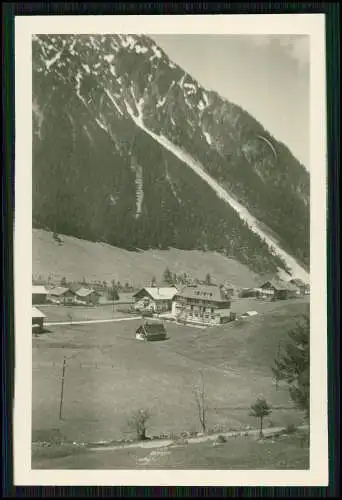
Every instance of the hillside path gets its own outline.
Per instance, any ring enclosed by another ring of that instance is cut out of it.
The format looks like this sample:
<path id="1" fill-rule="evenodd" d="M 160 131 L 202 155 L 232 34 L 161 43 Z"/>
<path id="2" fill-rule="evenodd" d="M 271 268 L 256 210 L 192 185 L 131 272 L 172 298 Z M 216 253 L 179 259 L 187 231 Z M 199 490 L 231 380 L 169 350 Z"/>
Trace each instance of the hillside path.
<path id="1" fill-rule="evenodd" d="M 140 316 L 134 316 L 134 317 L 112 318 L 113 319 L 92 320 L 71 321 L 65 322 L 49 322 L 45 323 L 45 326 L 56 326 L 86 324 L 108 323 L 113 322 L 131 321 L 136 320 L 140 320 L 143 318 Z"/>
<path id="2" fill-rule="evenodd" d="M 177 443 L 174 440 L 168 439 L 162 440 L 146 441 L 117 445 L 89 446 L 88 451 L 112 451 L 117 449 L 136 448 L 152 449 L 169 447 L 173 445 L 177 447 Z M 215 441 L 219 436 L 223 436 L 226 438 L 232 438 L 258 436 L 259 432 L 258 428 L 253 430 L 222 432 L 209 435 L 199 436 L 186 439 L 187 444 L 196 444 L 211 441 Z M 271 427 L 273 428 L 264 429 L 263 433 L 265 437 L 285 430 L 284 427 Z M 307 425 L 297 427 L 298 430 L 304 430 L 309 429 Z"/>

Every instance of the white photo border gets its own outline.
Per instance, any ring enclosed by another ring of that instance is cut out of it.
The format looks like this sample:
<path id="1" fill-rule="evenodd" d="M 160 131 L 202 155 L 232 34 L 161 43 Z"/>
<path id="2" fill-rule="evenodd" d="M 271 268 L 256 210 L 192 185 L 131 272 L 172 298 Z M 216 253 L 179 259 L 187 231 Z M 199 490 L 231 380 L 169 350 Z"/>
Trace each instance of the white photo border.
<path id="1" fill-rule="evenodd" d="M 13 431 L 14 447 L 14 485 L 19 486 L 103 486 L 280 486 L 328 486 L 327 347 L 327 269 L 326 246 L 327 184 L 325 32 L 325 14 L 258 14 L 254 15 L 183 15 L 78 16 L 15 16 L 15 207 L 14 242 L 15 334 L 15 395 Z M 31 293 L 32 277 L 32 52 L 32 34 L 99 34 L 122 33 L 161 34 L 283 35 L 308 35 L 310 39 L 310 136 L 310 255 L 311 374 L 310 470 L 304 470 L 118 470 L 31 470 L 32 372 Z"/>

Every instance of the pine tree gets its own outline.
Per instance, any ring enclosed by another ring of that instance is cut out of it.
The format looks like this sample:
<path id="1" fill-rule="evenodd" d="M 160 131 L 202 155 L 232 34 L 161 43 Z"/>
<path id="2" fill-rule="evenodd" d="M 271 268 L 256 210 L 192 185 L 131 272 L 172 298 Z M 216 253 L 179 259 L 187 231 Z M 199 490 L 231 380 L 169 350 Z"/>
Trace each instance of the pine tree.
<path id="1" fill-rule="evenodd" d="M 169 268 L 167 267 L 164 272 L 163 275 L 163 281 L 166 283 L 171 285 L 173 282 L 173 277 L 171 272 Z"/>
<path id="2" fill-rule="evenodd" d="M 119 295 L 117 287 L 115 283 L 115 280 L 112 280 L 111 285 L 111 286 L 108 290 L 108 296 L 109 300 L 116 301 L 120 300 L 119 299 Z"/>
<path id="3" fill-rule="evenodd" d="M 210 273 L 207 273 L 205 279 L 205 284 L 207 285 L 211 285 L 212 282 Z"/>
<path id="4" fill-rule="evenodd" d="M 263 435 L 263 421 L 266 416 L 270 415 L 272 411 L 266 400 L 263 398 L 258 398 L 255 403 L 251 405 L 250 413 L 250 416 L 252 416 L 260 419 L 260 437 L 264 436 Z"/>
<path id="5" fill-rule="evenodd" d="M 60 285 L 62 286 L 60 287 L 66 287 L 68 286 L 67 283 L 66 277 L 62 277 Z"/>
<path id="6" fill-rule="evenodd" d="M 272 369 L 277 381 L 284 381 L 288 385 L 290 396 L 293 402 L 298 409 L 304 411 L 306 418 L 309 418 L 310 412 L 310 319 L 308 311 L 297 324 L 295 328 L 288 333 L 289 339 L 284 348 L 284 352 L 280 353 L 275 360 Z"/>

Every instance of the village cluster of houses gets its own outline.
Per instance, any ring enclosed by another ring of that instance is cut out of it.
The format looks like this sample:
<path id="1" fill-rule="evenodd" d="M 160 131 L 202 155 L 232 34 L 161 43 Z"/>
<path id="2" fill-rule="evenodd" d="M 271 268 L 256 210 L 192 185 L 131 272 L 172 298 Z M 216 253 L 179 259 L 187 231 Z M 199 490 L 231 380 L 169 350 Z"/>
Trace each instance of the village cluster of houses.
<path id="1" fill-rule="evenodd" d="M 231 300 L 234 293 L 233 287 L 210 285 L 194 285 L 179 288 L 175 287 L 156 286 L 146 287 L 134 294 L 134 309 L 142 313 L 159 314 L 165 314 L 179 322 L 208 324 L 217 325 L 236 320 L 236 315 L 231 309 Z M 265 281 L 259 288 L 245 289 L 246 297 L 257 297 L 274 300 L 284 300 L 293 298 L 310 293 L 308 286 L 300 280 L 293 280 L 286 282 L 276 279 Z"/>
<path id="2" fill-rule="evenodd" d="M 69 305 L 85 305 L 89 306 L 98 304 L 101 294 L 94 289 L 81 286 L 77 286 L 65 287 L 59 286 L 48 289 L 43 286 L 32 286 L 32 304 L 34 305 L 43 304 L 48 302 L 56 304 Z"/>
<path id="3" fill-rule="evenodd" d="M 236 315 L 232 310 L 231 306 L 232 298 L 235 292 L 234 287 L 227 285 L 223 286 L 198 284 L 183 286 L 156 285 L 154 282 L 151 286 L 142 288 L 132 296 L 132 306 L 135 312 L 147 316 L 159 315 L 176 320 L 181 323 L 189 323 L 215 325 L 227 323 L 236 319 Z M 100 293 L 90 288 L 80 287 L 55 287 L 47 290 L 44 286 L 32 286 L 32 305 L 34 306 L 48 302 L 63 305 L 79 305 L 94 306 L 99 303 Z M 310 287 L 299 279 L 293 279 L 288 282 L 277 279 L 269 279 L 256 288 L 245 288 L 240 293 L 240 297 L 253 297 L 271 300 L 285 300 L 308 294 Z M 36 324 L 42 323 L 45 315 L 34 307 L 36 311 L 34 320 Z"/>
<path id="4" fill-rule="evenodd" d="M 291 280 L 287 282 L 279 279 L 274 278 L 265 281 L 260 287 L 254 288 L 246 288 L 241 291 L 240 296 L 243 297 L 271 298 L 275 300 L 284 300 L 310 294 L 310 288 L 308 284 L 297 278 Z"/>

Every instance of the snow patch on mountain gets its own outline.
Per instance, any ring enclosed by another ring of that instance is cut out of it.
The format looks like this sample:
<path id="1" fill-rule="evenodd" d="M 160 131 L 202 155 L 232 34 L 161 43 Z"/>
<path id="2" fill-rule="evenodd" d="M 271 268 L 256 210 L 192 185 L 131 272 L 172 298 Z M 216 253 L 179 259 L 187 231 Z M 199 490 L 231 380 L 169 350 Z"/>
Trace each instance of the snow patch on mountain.
<path id="1" fill-rule="evenodd" d="M 162 54 L 160 50 L 159 50 L 157 46 L 153 45 L 152 48 L 153 54 L 150 58 L 150 61 L 152 61 L 157 58 L 157 59 L 161 59 L 162 58 Z"/>
<path id="2" fill-rule="evenodd" d="M 88 65 L 86 64 L 82 64 L 83 69 L 85 70 L 87 74 L 90 74 L 90 69 Z"/>
<path id="3" fill-rule="evenodd" d="M 37 127 L 35 131 L 39 138 L 41 138 L 41 130 L 44 118 L 44 114 L 42 110 L 40 108 L 37 101 L 34 99 L 32 103 L 32 110 L 37 122 Z"/>
<path id="4" fill-rule="evenodd" d="M 85 133 L 92 144 L 94 145 L 94 141 L 89 131 L 87 126 L 85 125 L 83 125 L 83 130 L 84 128 Z"/>
<path id="5" fill-rule="evenodd" d="M 166 96 L 165 96 L 161 98 L 157 101 L 157 103 L 156 107 L 159 108 L 161 107 L 165 104 L 166 100 Z"/>
<path id="6" fill-rule="evenodd" d="M 140 216 L 142 208 L 143 198 L 144 200 L 143 181 L 143 170 L 141 166 L 137 165 L 135 170 L 136 176 L 135 180 L 136 190 L 136 219 Z"/>
<path id="7" fill-rule="evenodd" d="M 138 44 L 136 44 L 135 47 L 135 52 L 138 54 L 142 53 L 143 54 L 147 52 L 148 52 L 148 48 L 140 45 Z"/>
<path id="8" fill-rule="evenodd" d="M 108 130 L 106 126 L 97 118 L 95 118 L 96 123 L 98 124 L 100 128 L 101 128 L 106 132 L 108 133 Z"/>
<path id="9" fill-rule="evenodd" d="M 131 35 L 119 35 L 119 37 L 121 41 L 122 46 L 125 48 L 130 48 L 130 49 L 134 48 L 136 41 Z"/>
<path id="10" fill-rule="evenodd" d="M 58 52 L 57 53 L 54 57 L 49 60 L 45 60 L 46 69 L 49 70 L 52 66 L 52 65 L 56 63 L 60 57 L 62 52 L 62 50 Z M 53 49 L 53 46 L 50 47 L 48 47 Z"/>
<path id="11" fill-rule="evenodd" d="M 177 191 L 176 191 L 174 183 L 173 183 L 170 175 L 166 165 L 165 166 L 165 176 L 170 186 L 171 191 L 173 195 L 180 205 L 182 202 L 182 201 L 178 195 Z"/>
<path id="12" fill-rule="evenodd" d="M 114 59 L 114 55 L 110 54 L 107 54 L 103 56 L 103 58 L 106 62 L 111 63 L 112 63 L 112 62 Z"/>
<path id="13" fill-rule="evenodd" d="M 84 98 L 81 94 L 80 91 L 81 85 L 82 75 L 80 71 L 78 71 L 75 78 L 76 82 L 76 94 L 78 97 L 83 103 L 87 108 L 87 104 Z"/>
<path id="14" fill-rule="evenodd" d="M 209 133 L 204 131 L 203 134 L 205 136 L 206 140 L 209 145 L 212 145 L 212 139 Z"/>

